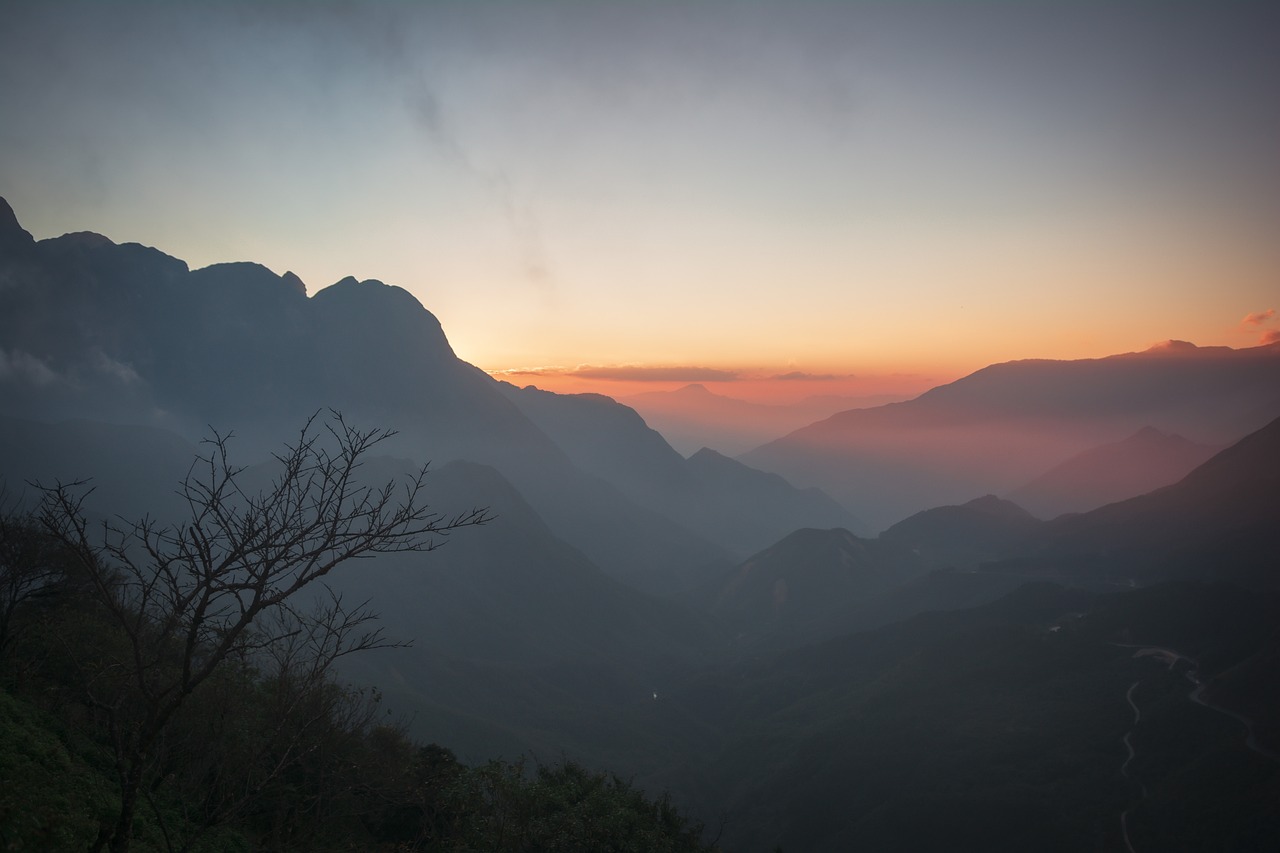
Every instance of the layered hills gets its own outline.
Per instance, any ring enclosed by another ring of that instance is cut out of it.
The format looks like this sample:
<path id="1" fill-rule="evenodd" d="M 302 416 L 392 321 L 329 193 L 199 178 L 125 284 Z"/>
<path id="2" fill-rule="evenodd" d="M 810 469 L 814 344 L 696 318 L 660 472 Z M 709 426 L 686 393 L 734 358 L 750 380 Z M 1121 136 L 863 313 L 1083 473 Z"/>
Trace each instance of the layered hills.
<path id="1" fill-rule="evenodd" d="M 1280 344 L 1237 350 L 1173 342 L 1141 352 L 1079 361 L 1028 360 L 993 365 L 909 401 L 839 413 L 762 446 L 740 457 L 745 463 L 781 474 L 796 485 L 821 487 L 877 530 L 929 506 L 962 502 L 983 494 L 1009 494 L 1060 463 L 1101 444 L 1120 441 L 1146 426 L 1182 436 L 1195 443 L 1221 446 L 1280 417 Z"/>

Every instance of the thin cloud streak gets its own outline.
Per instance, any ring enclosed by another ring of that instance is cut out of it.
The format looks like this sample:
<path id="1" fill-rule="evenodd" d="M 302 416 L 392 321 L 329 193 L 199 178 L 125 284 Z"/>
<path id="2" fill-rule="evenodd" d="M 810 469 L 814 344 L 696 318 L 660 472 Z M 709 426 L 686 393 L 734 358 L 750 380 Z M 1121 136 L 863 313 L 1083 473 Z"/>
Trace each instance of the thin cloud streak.
<path id="1" fill-rule="evenodd" d="M 521 368 L 489 371 L 490 375 L 499 378 L 514 376 L 570 377 L 597 380 L 644 382 L 730 382 L 742 380 L 743 374 L 739 371 L 696 366 L 651 366 L 629 365 L 607 366 L 580 365 L 573 368 L 551 367 Z"/>
<path id="2" fill-rule="evenodd" d="M 813 374 L 800 371 L 792 371 L 787 373 L 770 376 L 769 378 L 773 380 L 786 381 L 815 381 L 824 382 L 850 380 L 856 378 L 856 374 Z"/>

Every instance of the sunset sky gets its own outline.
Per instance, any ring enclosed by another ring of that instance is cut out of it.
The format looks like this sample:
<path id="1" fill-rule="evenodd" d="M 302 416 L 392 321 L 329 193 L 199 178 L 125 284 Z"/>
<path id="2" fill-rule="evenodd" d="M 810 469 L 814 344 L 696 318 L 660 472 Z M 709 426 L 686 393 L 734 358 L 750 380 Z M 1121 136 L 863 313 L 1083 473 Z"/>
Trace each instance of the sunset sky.
<path id="1" fill-rule="evenodd" d="M 509 3 L 8 3 L 0 27 L 0 191 L 37 239 L 83 229 L 158 247 L 197 266 L 246 259 L 300 274 L 312 292 L 349 274 L 404 286 L 439 317 L 459 356 L 483 368 L 556 390 L 674 387 L 688 381 L 732 383 L 790 374 L 774 386 L 868 394 L 948 379 L 994 361 L 1031 357 L 1074 358 L 1137 350 L 1168 338 L 1244 347 L 1279 334 L 1280 198 L 1280 4 L 1259 2 Z"/>

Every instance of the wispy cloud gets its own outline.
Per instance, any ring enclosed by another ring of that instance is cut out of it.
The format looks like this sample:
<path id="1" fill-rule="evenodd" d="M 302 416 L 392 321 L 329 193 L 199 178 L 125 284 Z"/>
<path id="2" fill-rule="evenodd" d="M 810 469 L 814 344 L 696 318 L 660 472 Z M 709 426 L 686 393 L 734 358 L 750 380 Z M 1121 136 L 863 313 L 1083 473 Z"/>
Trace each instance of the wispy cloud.
<path id="1" fill-rule="evenodd" d="M 550 258 L 543 238 L 540 220 L 532 205 L 518 194 L 504 169 L 483 167 L 463 144 L 446 119 L 440 100 L 424 78 L 409 82 L 405 97 L 406 108 L 437 152 L 476 180 L 502 215 L 519 256 L 522 275 L 547 296 L 553 295 L 555 284 Z"/>
<path id="2" fill-rule="evenodd" d="M 1272 323 L 1277 317 L 1276 309 L 1268 308 L 1268 309 L 1247 314 L 1240 322 L 1240 328 L 1243 332 L 1252 333 Z M 1280 329 L 1262 329 L 1258 342 L 1259 345 L 1268 345 L 1280 341 Z"/>
<path id="3" fill-rule="evenodd" d="M 573 371 L 573 375 L 585 378 L 643 382 L 672 382 L 737 381 L 742 377 L 738 371 L 694 366 L 681 366 L 659 367 L 622 365 L 607 367 L 580 366 Z"/>
<path id="4" fill-rule="evenodd" d="M 125 385 L 130 385 L 142 382 L 141 378 L 134 368 L 130 365 L 112 358 L 99 348 L 94 348 L 90 354 L 90 363 L 94 370 Z"/>
<path id="5" fill-rule="evenodd" d="M 21 350 L 5 351 L 0 349 L 0 381 L 12 381 L 39 386 L 46 386 L 63 381 L 61 376 L 39 357 Z"/>
<path id="6" fill-rule="evenodd" d="M 527 367 L 523 368 L 512 368 L 486 371 L 489 375 L 498 378 L 525 376 L 562 376 L 571 374 L 571 369 L 560 367 Z"/>
<path id="7" fill-rule="evenodd" d="M 845 374 L 841 375 L 833 374 L 813 374 L 800 371 L 793 371 L 783 374 L 774 375 L 768 378 L 775 380 L 788 381 L 834 381 L 849 380 L 857 377 L 852 374 Z"/>
<path id="8" fill-rule="evenodd" d="M 488 371 L 490 375 L 499 378 L 525 376 L 551 376 L 574 377 L 586 379 L 641 382 L 730 382 L 744 379 L 740 371 L 697 366 L 655 366 L 633 365 L 594 366 L 585 364 L 574 367 L 530 367 Z"/>

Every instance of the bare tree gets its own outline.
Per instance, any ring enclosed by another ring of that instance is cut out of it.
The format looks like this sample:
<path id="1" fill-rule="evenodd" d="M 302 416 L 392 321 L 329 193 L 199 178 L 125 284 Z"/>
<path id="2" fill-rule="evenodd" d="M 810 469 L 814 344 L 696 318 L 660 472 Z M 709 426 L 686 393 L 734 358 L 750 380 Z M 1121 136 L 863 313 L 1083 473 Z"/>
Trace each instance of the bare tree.
<path id="1" fill-rule="evenodd" d="M 244 469 L 230 465 L 227 436 L 215 433 L 178 488 L 189 518 L 177 526 L 161 526 L 151 519 L 90 525 L 83 512 L 84 483 L 46 487 L 39 517 L 46 529 L 71 550 L 96 599 L 123 636 L 118 654 L 103 654 L 84 675 L 88 701 L 105 719 L 115 751 L 122 804 L 114 827 L 105 828 L 95 850 L 107 844 L 116 853 L 129 850 L 139 797 L 155 788 L 164 735 L 178 713 L 222 666 L 311 649 L 306 675 L 324 674 L 337 657 L 386 644 L 377 630 L 364 630 L 371 616 L 363 607 L 348 611 L 337 597 L 310 615 L 299 610 L 309 586 L 320 590 L 324 578 L 343 561 L 379 553 L 433 550 L 449 532 L 488 521 L 487 511 L 479 508 L 450 517 L 431 510 L 423 498 L 426 467 L 401 482 L 372 487 L 359 482 L 358 471 L 370 450 L 395 433 L 354 428 L 335 412 L 329 419 L 309 418 L 297 441 L 275 457 L 280 469 L 267 489 L 252 494 L 240 486 Z"/>

